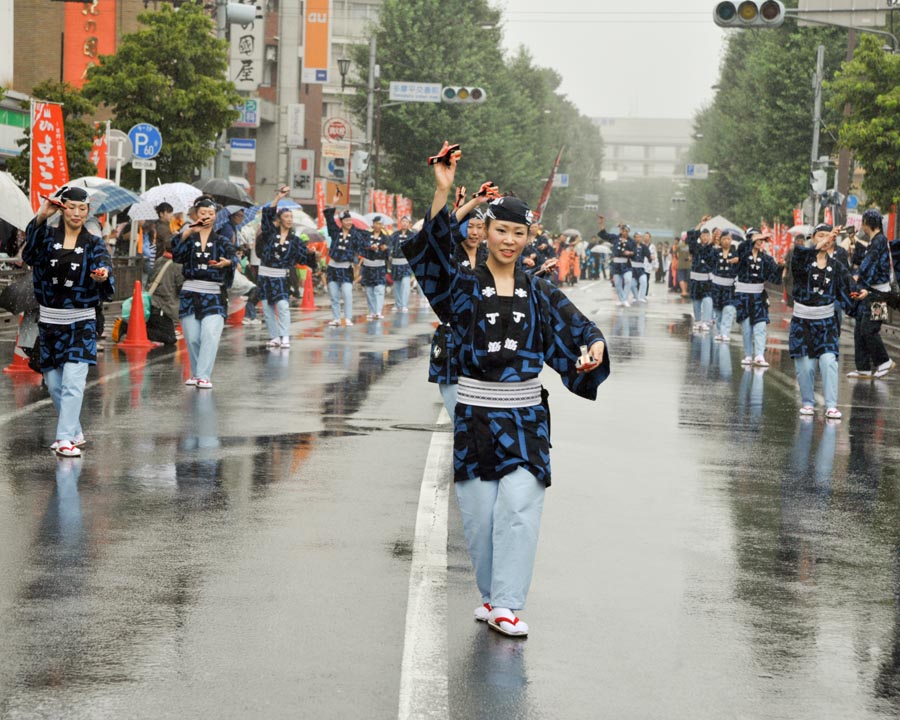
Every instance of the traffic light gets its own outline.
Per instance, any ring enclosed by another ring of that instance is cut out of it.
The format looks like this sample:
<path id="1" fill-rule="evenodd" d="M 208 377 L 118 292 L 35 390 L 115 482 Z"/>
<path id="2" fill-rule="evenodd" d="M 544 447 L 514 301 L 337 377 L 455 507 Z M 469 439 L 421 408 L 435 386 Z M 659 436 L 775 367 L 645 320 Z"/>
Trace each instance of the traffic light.
<path id="1" fill-rule="evenodd" d="M 744 28 L 777 27 L 783 24 L 785 17 L 785 6 L 780 0 L 724 0 L 717 4 L 714 10 L 714 20 L 716 24 L 723 27 Z"/>
<path id="2" fill-rule="evenodd" d="M 466 104 L 473 103 L 483 103 L 486 99 L 486 91 L 480 87 L 460 87 L 448 86 L 442 88 L 441 98 L 443 102 L 450 103 Z"/>

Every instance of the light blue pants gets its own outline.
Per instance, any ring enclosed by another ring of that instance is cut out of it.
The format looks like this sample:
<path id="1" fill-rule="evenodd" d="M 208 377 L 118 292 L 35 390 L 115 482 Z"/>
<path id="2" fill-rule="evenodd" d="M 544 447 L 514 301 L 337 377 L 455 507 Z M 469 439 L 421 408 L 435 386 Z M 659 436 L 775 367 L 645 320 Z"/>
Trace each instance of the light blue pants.
<path id="1" fill-rule="evenodd" d="M 443 401 L 446 410 L 450 418 L 451 422 L 453 422 L 455 415 L 455 408 L 457 401 L 457 397 L 458 387 L 456 383 L 448 384 L 439 383 L 438 385 Z"/>
<path id="2" fill-rule="evenodd" d="M 637 277 L 633 276 L 631 286 L 631 292 L 636 301 L 644 300 L 647 296 L 648 282 L 648 275 L 645 273 L 641 273 L 641 275 Z"/>
<path id="3" fill-rule="evenodd" d="M 286 298 L 273 303 L 266 301 L 263 302 L 263 309 L 268 332 L 270 338 L 275 338 L 288 336 L 290 331 L 290 311 L 289 302 Z"/>
<path id="4" fill-rule="evenodd" d="M 454 483 L 468 547 L 482 601 L 497 607 L 519 610 L 524 607 L 532 577 L 545 491 L 546 487 L 524 468 L 518 468 L 498 481 L 483 481 L 477 478 Z"/>
<path id="5" fill-rule="evenodd" d="M 823 391 L 826 409 L 837 407 L 838 382 L 838 361 L 833 353 L 826 353 L 817 358 L 822 378 Z M 794 358 L 795 372 L 800 389 L 802 406 L 815 407 L 814 385 L 816 360 L 803 355 L 803 357 Z"/>
<path id="6" fill-rule="evenodd" d="M 726 337 L 730 336 L 732 326 L 733 326 L 736 310 L 734 306 L 730 305 L 725 305 L 722 310 L 714 310 L 714 316 L 716 324 L 717 334 Z"/>
<path id="7" fill-rule="evenodd" d="M 766 343 L 766 322 L 759 322 L 751 327 L 750 318 L 745 318 L 741 323 L 742 334 L 744 353 L 745 357 L 756 357 L 764 354 Z"/>
<path id="8" fill-rule="evenodd" d="M 209 315 L 198 321 L 192 313 L 181 318 L 182 330 L 188 351 L 191 376 L 202 379 L 210 379 L 215 361 L 220 339 L 224 325 L 224 318 L 220 315 Z"/>
<path id="9" fill-rule="evenodd" d="M 366 286 L 365 289 L 369 313 L 375 315 L 379 315 L 383 314 L 384 301 L 385 295 L 385 284 L 371 286 Z"/>
<path id="10" fill-rule="evenodd" d="M 43 375 L 54 406 L 58 414 L 58 419 L 55 440 L 74 440 L 80 438 L 83 434 L 80 417 L 85 385 L 89 367 L 88 363 L 68 362 L 61 367 L 43 371 Z"/>
<path id="11" fill-rule="evenodd" d="M 619 302 L 623 303 L 627 301 L 628 297 L 628 293 L 632 282 L 632 272 L 629 271 L 623 274 L 614 274 L 613 279 L 614 285 Z"/>
<path id="12" fill-rule="evenodd" d="M 348 282 L 339 283 L 331 280 L 328 284 L 328 290 L 330 298 L 332 314 L 334 320 L 341 320 L 341 299 L 343 296 L 344 308 L 344 318 L 352 320 L 353 299 L 352 292 L 352 283 Z"/>
<path id="13" fill-rule="evenodd" d="M 411 284 L 411 276 L 408 275 L 395 281 L 393 286 L 395 299 L 395 307 L 398 311 L 404 309 L 408 310 Z"/>
<path id="14" fill-rule="evenodd" d="M 713 317 L 713 303 L 711 295 L 700 300 L 694 299 L 693 304 L 694 318 L 695 322 L 711 322 Z"/>

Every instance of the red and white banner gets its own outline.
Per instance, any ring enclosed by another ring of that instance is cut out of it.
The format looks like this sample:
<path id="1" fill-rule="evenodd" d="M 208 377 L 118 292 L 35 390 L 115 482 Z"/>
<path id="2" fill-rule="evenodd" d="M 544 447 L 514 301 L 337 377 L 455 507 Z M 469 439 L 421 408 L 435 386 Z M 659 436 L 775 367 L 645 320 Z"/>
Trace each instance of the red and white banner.
<path id="1" fill-rule="evenodd" d="M 544 212 L 548 203 L 551 193 L 555 176 L 558 170 L 564 148 L 564 145 L 559 151 L 540 198 L 537 207 L 534 212 L 538 219 L 542 218 Z"/>
<path id="2" fill-rule="evenodd" d="M 386 214 L 391 218 L 395 218 L 395 194 L 388 194 L 387 197 Z"/>
<path id="3" fill-rule="evenodd" d="M 325 227 L 326 222 L 324 213 L 326 204 L 325 199 L 325 190 L 322 181 L 316 181 L 315 186 L 317 210 L 317 223 L 319 228 Z"/>
<path id="4" fill-rule="evenodd" d="M 802 212 L 801 208 L 794 208 L 793 214 L 794 226 L 803 224 Z"/>
<path id="5" fill-rule="evenodd" d="M 103 178 L 107 177 L 107 163 L 108 159 L 107 138 L 107 131 L 105 126 L 98 122 L 95 122 L 95 131 L 92 148 L 89 157 L 90 161 L 96 166 L 97 170 L 96 175 Z"/>
<path id="6" fill-rule="evenodd" d="M 48 196 L 69 180 L 63 119 L 61 105 L 53 103 L 34 101 L 32 105 L 32 117 L 30 159 L 31 163 L 30 174 L 30 198 L 33 209 L 36 213 L 41 204 L 40 195 Z"/>

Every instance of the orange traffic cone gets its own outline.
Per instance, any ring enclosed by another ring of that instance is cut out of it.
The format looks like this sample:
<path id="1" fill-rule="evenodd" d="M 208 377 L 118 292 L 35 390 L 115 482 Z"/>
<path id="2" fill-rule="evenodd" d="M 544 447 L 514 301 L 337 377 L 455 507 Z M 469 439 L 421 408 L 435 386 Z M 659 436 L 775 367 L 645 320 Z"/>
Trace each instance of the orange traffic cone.
<path id="1" fill-rule="evenodd" d="M 141 281 L 135 280 L 134 291 L 126 338 L 126 339 L 118 344 L 119 348 L 127 349 L 132 348 L 152 348 L 156 346 L 148 339 L 143 304 Z"/>
<path id="2" fill-rule="evenodd" d="M 242 304 L 240 308 L 228 314 L 226 322 L 229 326 L 237 327 L 242 326 L 242 323 L 245 316 L 246 304 Z"/>
<path id="3" fill-rule="evenodd" d="M 28 357 L 19 345 L 19 335 L 17 331 L 16 341 L 14 347 L 14 354 L 11 364 L 3 368 L 2 372 L 5 374 L 19 375 L 32 374 L 39 378 L 40 374 L 36 373 L 30 368 Z M 22 319 L 20 318 L 19 324 L 21 325 Z"/>
<path id="4" fill-rule="evenodd" d="M 303 296 L 301 304 L 301 310 L 310 311 L 316 310 L 313 286 L 313 281 L 312 277 L 313 273 L 311 268 L 307 266 L 300 266 L 305 269 L 304 287 Z"/>

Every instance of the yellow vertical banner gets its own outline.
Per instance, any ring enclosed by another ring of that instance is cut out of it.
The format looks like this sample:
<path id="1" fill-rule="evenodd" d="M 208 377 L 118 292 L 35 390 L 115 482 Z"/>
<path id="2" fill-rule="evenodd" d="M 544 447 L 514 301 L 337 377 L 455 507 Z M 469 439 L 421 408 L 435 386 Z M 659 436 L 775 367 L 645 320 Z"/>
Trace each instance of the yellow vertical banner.
<path id="1" fill-rule="evenodd" d="M 304 46 L 302 76 L 301 81 L 305 83 L 323 84 L 328 82 L 330 63 L 331 31 L 331 0 L 307 0 L 305 4 L 304 29 Z"/>

